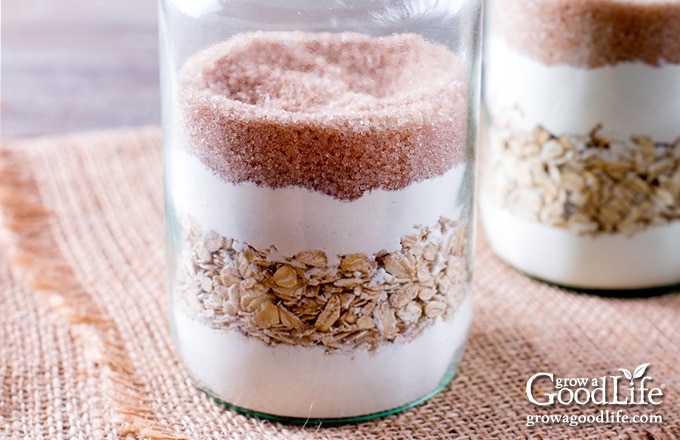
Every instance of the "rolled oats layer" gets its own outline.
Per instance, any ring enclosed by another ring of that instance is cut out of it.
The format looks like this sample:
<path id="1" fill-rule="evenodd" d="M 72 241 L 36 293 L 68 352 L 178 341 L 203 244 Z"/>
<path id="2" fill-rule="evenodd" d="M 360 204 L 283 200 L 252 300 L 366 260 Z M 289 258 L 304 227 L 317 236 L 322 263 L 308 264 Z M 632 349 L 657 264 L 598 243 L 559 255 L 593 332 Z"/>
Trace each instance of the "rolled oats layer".
<path id="1" fill-rule="evenodd" d="M 599 126 L 586 135 L 561 135 L 550 133 L 539 125 L 531 133 L 509 129 L 494 131 L 490 134 L 488 179 L 485 188 L 491 198 L 498 206 L 526 219 L 569 230 L 581 234 L 594 235 L 620 232 L 630 235 L 648 228 L 680 220 L 680 137 L 673 143 L 656 142 L 648 136 L 632 136 L 625 141 L 605 139 L 598 134 Z"/>
<path id="2" fill-rule="evenodd" d="M 184 230 L 184 253 L 176 297 L 195 317 L 215 329 L 234 330 L 269 344 L 279 343 L 302 346 L 322 346 L 329 350 L 375 349 L 383 344 L 413 340 L 429 325 L 450 317 L 470 288 L 470 245 L 465 225 L 442 218 L 437 224 L 417 230 L 402 238 L 400 250 L 392 253 L 332 255 L 316 250 L 304 251 L 292 256 L 282 256 L 274 246 L 267 249 L 258 249 L 232 238 L 223 237 L 212 231 L 203 232 L 195 221 L 187 221 Z"/>

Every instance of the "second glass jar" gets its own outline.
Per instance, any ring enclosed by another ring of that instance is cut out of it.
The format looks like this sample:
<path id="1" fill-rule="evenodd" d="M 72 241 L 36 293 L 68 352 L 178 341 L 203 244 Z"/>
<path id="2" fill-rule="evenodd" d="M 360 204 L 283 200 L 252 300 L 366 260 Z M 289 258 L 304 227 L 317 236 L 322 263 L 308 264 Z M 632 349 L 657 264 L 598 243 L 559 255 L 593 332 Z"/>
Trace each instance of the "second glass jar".
<path id="1" fill-rule="evenodd" d="M 484 100 L 486 140 L 482 153 L 480 197 L 481 219 L 492 248 L 507 262 L 526 273 L 548 281 L 571 287 L 612 290 L 649 288 L 680 283 L 680 32 L 680 2 L 642 2 L 595 0 L 577 3 L 570 0 L 491 0 L 487 5 Z"/>

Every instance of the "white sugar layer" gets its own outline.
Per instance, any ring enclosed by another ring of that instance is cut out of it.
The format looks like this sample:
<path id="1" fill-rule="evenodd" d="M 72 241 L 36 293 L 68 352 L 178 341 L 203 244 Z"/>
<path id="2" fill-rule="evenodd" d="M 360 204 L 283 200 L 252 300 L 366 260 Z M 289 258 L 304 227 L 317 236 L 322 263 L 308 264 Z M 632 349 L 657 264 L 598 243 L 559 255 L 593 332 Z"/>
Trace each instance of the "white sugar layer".
<path id="1" fill-rule="evenodd" d="M 531 131 L 539 124 L 554 134 L 586 134 L 599 124 L 603 125 L 599 134 L 606 139 L 628 140 L 632 135 L 647 135 L 657 142 L 672 142 L 680 136 L 680 64 L 664 64 L 653 66 L 640 62 L 628 62 L 597 68 L 584 68 L 565 65 L 547 65 L 515 50 L 494 34 L 487 39 L 485 61 L 486 65 L 485 92 L 492 118 L 506 111 L 516 112 L 518 127 Z"/>
<path id="2" fill-rule="evenodd" d="M 439 320 L 412 341 L 381 346 L 374 353 L 363 349 L 350 352 L 327 352 L 323 347 L 302 347 L 283 344 L 268 345 L 254 338 L 248 338 L 237 332 L 217 330 L 188 316 L 180 308 L 174 311 L 175 336 L 178 349 L 187 369 L 196 383 L 223 401 L 242 408 L 277 416 L 300 418 L 345 418 L 391 410 L 421 399 L 439 387 L 457 365 L 464 348 L 472 318 L 472 295 L 468 293 L 452 316 L 443 321 Z"/>
<path id="3" fill-rule="evenodd" d="M 221 180 L 195 157 L 176 148 L 168 164 L 168 182 L 172 205 L 179 216 L 190 214 L 206 230 L 212 230 L 224 236 L 245 242 L 259 249 L 267 249 L 274 244 L 283 255 L 292 255 L 304 250 L 321 250 L 334 254 L 364 253 L 368 255 L 384 250 L 390 252 L 400 249 L 400 239 L 415 231 L 414 227 L 430 227 L 442 216 L 455 221 L 462 213 L 456 199 L 462 186 L 466 165 L 460 164 L 441 176 L 418 182 L 398 191 L 374 190 L 353 201 L 344 201 L 319 193 L 296 187 L 273 189 L 249 183 L 233 184 Z"/>
<path id="4" fill-rule="evenodd" d="M 482 224 L 493 250 L 512 266 L 527 274 L 552 282 L 569 286 L 596 289 L 624 289 L 647 288 L 680 283 L 680 220 L 666 225 L 652 227 L 630 236 L 623 234 L 611 234 L 594 236 L 582 235 L 560 228 L 550 226 L 513 215 L 506 210 L 496 207 L 482 194 L 480 206 Z"/>

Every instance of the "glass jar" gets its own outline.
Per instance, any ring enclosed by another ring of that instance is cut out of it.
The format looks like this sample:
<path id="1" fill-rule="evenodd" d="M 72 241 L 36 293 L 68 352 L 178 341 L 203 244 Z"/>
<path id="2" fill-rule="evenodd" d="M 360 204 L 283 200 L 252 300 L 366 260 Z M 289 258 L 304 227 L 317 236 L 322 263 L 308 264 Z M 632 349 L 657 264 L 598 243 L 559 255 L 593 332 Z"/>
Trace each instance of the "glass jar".
<path id="1" fill-rule="evenodd" d="M 481 162 L 480 206 L 482 222 L 492 249 L 507 262 L 527 274 L 562 285 L 593 289 L 639 289 L 680 283 L 680 32 L 680 1 L 645 1 L 493 0 L 487 6 L 483 103 L 486 129 Z"/>
<path id="2" fill-rule="evenodd" d="M 265 417 L 297 420 L 358 420 L 384 415 L 413 406 L 442 389 L 453 377 L 466 343 L 472 312 L 471 278 L 473 243 L 472 195 L 479 84 L 480 1 L 309 0 L 277 1 L 162 0 L 160 25 L 169 297 L 173 336 L 177 352 L 196 386 L 232 408 Z"/>

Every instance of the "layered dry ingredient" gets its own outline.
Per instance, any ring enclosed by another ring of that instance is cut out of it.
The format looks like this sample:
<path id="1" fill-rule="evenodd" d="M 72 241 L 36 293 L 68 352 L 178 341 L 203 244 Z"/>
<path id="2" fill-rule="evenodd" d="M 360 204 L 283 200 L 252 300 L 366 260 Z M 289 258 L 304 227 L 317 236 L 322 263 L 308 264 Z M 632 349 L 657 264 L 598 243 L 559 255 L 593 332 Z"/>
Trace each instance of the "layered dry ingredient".
<path id="1" fill-rule="evenodd" d="M 185 228 L 184 248 L 189 250 L 176 294 L 185 311 L 210 323 L 213 328 L 238 331 L 268 344 L 281 343 L 302 346 L 322 346 L 329 350 L 375 349 L 382 344 L 412 340 L 420 335 L 423 329 L 441 319 L 448 319 L 466 294 L 469 286 L 470 252 L 466 229 L 449 220 L 442 219 L 437 224 L 401 239 L 401 250 L 393 253 L 329 255 L 319 250 L 303 251 L 291 257 L 283 257 L 274 246 L 262 251 L 237 240 L 224 238 L 212 231 L 204 234 L 198 226 Z"/>
<path id="2" fill-rule="evenodd" d="M 181 230 L 182 250 L 173 295 L 177 336 L 185 364 L 199 383 L 226 402 L 256 411 L 290 417 L 343 418 L 389 410 L 422 398 L 440 385 L 460 356 L 470 322 L 471 229 L 469 192 L 471 165 L 466 162 L 467 99 L 464 73 L 452 52 L 412 34 L 377 38 L 356 34 L 262 33 L 241 34 L 191 57 L 180 72 L 180 124 L 184 130 L 171 160 L 173 204 Z M 242 365 L 262 365 L 254 380 Z M 286 399 L 271 398 L 284 392 Z"/>
<path id="3" fill-rule="evenodd" d="M 680 136 L 674 143 L 656 143 L 647 136 L 633 137 L 627 142 L 607 141 L 599 136 L 597 127 L 588 135 L 552 135 L 540 126 L 531 133 L 517 132 L 490 146 L 490 155 L 494 160 L 487 188 L 492 201 L 514 215 L 555 227 L 563 228 L 581 235 L 594 235 L 612 233 L 634 234 L 650 227 L 664 225 L 680 220 Z"/>
<path id="4" fill-rule="evenodd" d="M 622 288 L 645 287 L 680 282 L 680 255 L 676 251 L 680 234 L 680 82 L 680 2 L 631 0 L 604 1 L 530 0 L 496 0 L 492 5 L 487 48 L 486 108 L 489 124 L 482 190 L 482 218 L 495 250 L 510 263 L 531 274 L 559 283 L 596 288 Z M 517 238 L 533 251 L 517 250 Z M 592 265 L 599 268 L 600 274 L 592 272 Z"/>
<path id="5" fill-rule="evenodd" d="M 242 34 L 192 57 L 183 69 L 184 111 L 188 142 L 183 146 L 228 183 L 250 182 L 272 188 L 295 186 L 322 193 L 338 199 L 352 201 L 373 189 L 399 190 L 414 182 L 440 175 L 464 160 L 466 132 L 466 95 L 461 68 L 452 54 L 445 47 L 428 43 L 417 35 L 402 35 L 373 39 L 356 34 L 310 34 L 294 32 Z"/>

